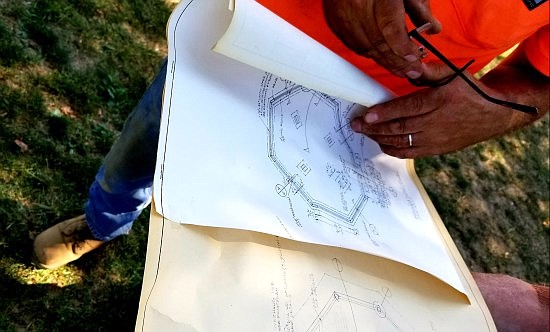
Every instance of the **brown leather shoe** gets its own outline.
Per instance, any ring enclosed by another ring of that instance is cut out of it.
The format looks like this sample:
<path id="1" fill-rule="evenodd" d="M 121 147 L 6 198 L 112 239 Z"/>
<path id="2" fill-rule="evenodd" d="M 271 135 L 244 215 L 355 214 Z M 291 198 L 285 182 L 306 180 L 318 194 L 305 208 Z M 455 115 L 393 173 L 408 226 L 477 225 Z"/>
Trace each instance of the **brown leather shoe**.
<path id="1" fill-rule="evenodd" d="M 79 258 L 84 254 L 90 252 L 100 246 L 105 242 L 94 238 L 86 222 L 85 214 L 77 217 L 63 221 L 49 228 L 37 236 L 34 241 L 34 252 L 37 262 L 42 268 L 49 269 L 53 269 L 66 264 Z"/>

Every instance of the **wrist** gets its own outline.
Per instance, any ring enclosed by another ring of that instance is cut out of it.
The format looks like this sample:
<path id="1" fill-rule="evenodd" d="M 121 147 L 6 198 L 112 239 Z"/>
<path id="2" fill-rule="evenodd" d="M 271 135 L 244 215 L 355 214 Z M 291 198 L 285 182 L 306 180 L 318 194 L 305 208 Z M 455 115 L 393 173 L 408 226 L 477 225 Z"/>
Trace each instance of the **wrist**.
<path id="1" fill-rule="evenodd" d="M 514 130 L 532 123 L 544 116 L 548 112 L 550 95 L 550 82 L 548 78 L 533 70 L 525 68 L 508 65 L 501 65 L 482 77 L 480 81 L 486 88 L 488 93 L 497 98 L 520 104 L 536 107 L 538 110 L 538 114 L 530 114 L 510 109 L 507 130 Z"/>

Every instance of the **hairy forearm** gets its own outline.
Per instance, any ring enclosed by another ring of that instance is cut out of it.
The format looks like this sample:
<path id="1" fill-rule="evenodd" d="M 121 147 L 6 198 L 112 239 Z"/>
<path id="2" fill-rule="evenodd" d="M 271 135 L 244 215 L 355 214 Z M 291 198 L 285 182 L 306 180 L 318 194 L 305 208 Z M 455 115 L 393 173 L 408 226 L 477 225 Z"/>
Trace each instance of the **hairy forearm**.
<path id="1" fill-rule="evenodd" d="M 527 62 L 522 55 L 521 50 L 517 50 L 512 56 L 497 67 L 481 78 L 482 82 L 494 91 L 498 93 L 500 98 L 518 103 L 538 107 L 539 113 L 535 115 L 526 114 L 521 112 L 514 112 L 509 122 L 508 130 L 514 130 L 534 122 L 548 113 L 550 101 L 550 79 L 540 73 Z"/>

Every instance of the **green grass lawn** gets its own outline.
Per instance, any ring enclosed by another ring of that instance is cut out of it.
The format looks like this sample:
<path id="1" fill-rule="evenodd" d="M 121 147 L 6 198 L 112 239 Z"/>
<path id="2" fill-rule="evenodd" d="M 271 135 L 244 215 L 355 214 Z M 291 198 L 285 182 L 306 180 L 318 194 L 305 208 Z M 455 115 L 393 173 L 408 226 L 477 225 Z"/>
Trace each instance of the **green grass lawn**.
<path id="1" fill-rule="evenodd" d="M 133 331 L 140 293 L 147 237 L 147 213 L 140 217 L 129 235 L 114 240 L 98 252 L 68 266 L 52 271 L 38 270 L 31 263 L 32 240 L 38 233 L 54 223 L 81 213 L 88 189 L 101 162 L 130 112 L 152 78 L 166 52 L 165 25 L 173 5 L 160 0 L 49 0 L 27 1 L 3 0 L 0 4 L 0 226 L 0 331 Z M 548 116 L 536 125 L 505 137 L 472 147 L 462 152 L 439 157 L 419 159 L 416 163 L 418 172 L 440 214 L 468 264 L 473 270 L 508 273 L 535 282 L 549 283 L 549 246 L 550 230 L 549 203 Z"/>
<path id="2" fill-rule="evenodd" d="M 130 235 L 114 241 L 96 255 L 70 266 L 53 271 L 36 270 L 30 263 L 32 240 L 43 229 L 70 216 L 81 214 L 88 188 L 103 157 L 108 151 L 129 112 L 139 99 L 166 53 L 165 28 L 171 9 L 163 0 L 55 0 L 21 1 L 0 1 L 0 166 L 0 253 L 0 331 L 53 331 L 57 330 L 92 331 L 129 331 L 133 329 L 139 298 L 147 238 L 147 215 L 142 216 Z"/>

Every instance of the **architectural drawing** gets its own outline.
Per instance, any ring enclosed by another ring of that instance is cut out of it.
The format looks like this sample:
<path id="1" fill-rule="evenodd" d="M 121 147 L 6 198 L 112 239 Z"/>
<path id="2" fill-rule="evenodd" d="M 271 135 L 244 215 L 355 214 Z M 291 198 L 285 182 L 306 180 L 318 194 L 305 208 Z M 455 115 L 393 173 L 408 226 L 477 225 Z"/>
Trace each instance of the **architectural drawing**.
<path id="1" fill-rule="evenodd" d="M 356 104 L 295 83 L 213 52 L 212 47 L 226 30 L 233 14 L 217 2 L 191 0 L 178 15 L 190 18 L 172 21 L 171 49 L 159 136 L 159 147 L 153 191 L 157 210 L 163 217 L 181 223 L 247 230 L 284 237 L 292 240 L 357 250 L 407 264 L 436 276 L 460 290 L 461 285 L 418 187 L 410 172 L 410 162 L 383 154 L 376 142 L 351 130 L 349 123 L 358 110 Z M 205 30 L 197 17 L 205 17 L 214 23 Z M 434 265 L 434 261 L 447 263 Z"/>
<path id="2" fill-rule="evenodd" d="M 355 104 L 344 101 L 304 87 L 270 74 L 266 74 L 263 79 L 258 102 L 258 111 L 267 129 L 267 155 L 282 176 L 282 182 L 275 184 L 275 191 L 281 198 L 287 198 L 293 212 L 299 205 L 298 198 L 306 204 L 307 214 L 313 220 L 332 224 L 339 230 L 357 233 L 355 223 L 368 201 L 385 208 L 389 206 L 391 189 L 385 185 L 381 174 L 375 167 L 369 157 L 363 154 L 365 139 L 352 132 L 349 123 Z M 324 163 L 319 163 L 319 156 L 326 156 Z M 310 121 L 315 117 L 317 121 Z"/>
<path id="3" fill-rule="evenodd" d="M 442 224 L 430 214 L 407 162 L 384 155 L 375 143 L 351 131 L 348 123 L 354 112 L 354 104 L 300 86 L 210 51 L 225 31 L 238 8 L 258 5 L 250 14 L 262 13 L 262 7 L 255 1 L 238 1 L 235 13 L 228 12 L 226 1 L 181 1 L 171 17 L 168 30 L 169 52 L 159 143 L 144 282 L 136 331 L 272 331 L 276 332 L 375 331 L 472 331 L 495 330 L 487 309 L 480 305 L 481 293 L 472 294 L 475 284 L 452 244 L 439 228 Z M 305 55 L 296 52 L 292 45 L 308 50 L 307 40 L 284 41 L 298 33 L 268 32 L 269 38 L 251 38 L 249 50 L 258 51 L 256 40 L 277 42 L 267 49 L 277 60 L 292 58 L 299 62 L 298 71 L 303 71 Z M 245 21 L 251 28 L 264 32 L 272 15 L 267 11 L 265 16 Z M 318 71 L 335 68 L 331 62 L 323 60 L 312 75 L 319 82 Z M 236 38 L 234 46 L 241 51 L 245 38 Z M 372 92 L 367 85 L 359 93 Z M 447 285 L 421 271 L 432 274 Z M 287 58 L 279 53 L 289 50 Z M 346 74 L 343 69 L 331 73 Z M 320 50 L 312 55 L 318 60 Z"/>
<path id="4" fill-rule="evenodd" d="M 374 301 L 359 299 L 342 293 L 334 292 L 327 302 L 320 313 L 312 324 L 307 330 L 307 332 L 316 332 L 331 331 L 336 326 L 346 326 L 346 328 L 339 331 L 361 331 L 360 326 L 365 326 L 360 322 L 368 319 L 373 319 L 372 313 L 376 314 L 381 320 L 385 320 L 388 324 L 386 330 L 402 331 L 402 329 L 388 316 L 382 303 Z"/>
<path id="5" fill-rule="evenodd" d="M 391 304 L 390 300 L 392 294 L 389 288 L 385 287 L 374 289 L 353 283 L 345 279 L 342 263 L 336 258 L 332 258 L 335 271 L 325 273 L 317 283 L 313 279 L 310 295 L 300 307 L 306 311 L 306 307 L 315 308 L 311 323 L 305 331 L 312 332 L 334 331 L 334 327 L 338 327 L 338 331 L 362 331 L 368 326 L 377 326 L 380 330 L 389 331 L 398 331 L 411 330 L 410 326 Z M 299 309 L 295 314 L 300 320 L 304 320 Z"/>
<path id="6" fill-rule="evenodd" d="M 399 293 L 394 297 L 390 288 L 385 282 L 374 278 L 364 278 L 358 279 L 355 273 L 345 272 L 348 268 L 345 262 L 337 257 L 323 259 L 308 271 L 296 271 L 295 268 L 305 268 L 294 263 L 292 253 L 281 249 L 282 239 L 275 239 L 280 262 L 278 276 L 271 280 L 272 309 L 275 330 L 284 331 L 319 332 L 337 331 L 346 332 L 369 331 L 410 331 L 415 330 L 413 320 L 402 313 L 403 308 L 392 303 L 402 303 Z M 289 275 L 293 275 L 293 279 L 290 283 Z"/>

